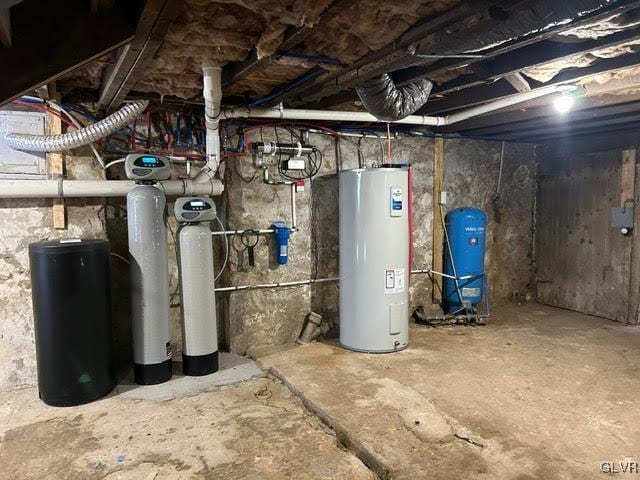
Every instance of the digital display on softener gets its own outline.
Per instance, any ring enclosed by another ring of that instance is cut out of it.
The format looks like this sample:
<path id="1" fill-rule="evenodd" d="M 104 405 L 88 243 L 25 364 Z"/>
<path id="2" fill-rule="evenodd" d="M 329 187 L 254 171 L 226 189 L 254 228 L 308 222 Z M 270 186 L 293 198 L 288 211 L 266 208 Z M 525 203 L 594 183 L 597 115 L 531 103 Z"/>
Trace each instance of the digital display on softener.
<path id="1" fill-rule="evenodd" d="M 168 158 L 151 154 L 129 154 L 125 159 L 125 172 L 128 178 L 138 181 L 149 181 L 151 182 L 165 180 L 169 178 L 171 173 L 171 168 Z"/>
<path id="2" fill-rule="evenodd" d="M 143 156 L 135 159 L 134 165 L 142 167 L 149 167 L 153 168 L 162 167 L 165 165 L 158 157 L 150 156 Z"/>

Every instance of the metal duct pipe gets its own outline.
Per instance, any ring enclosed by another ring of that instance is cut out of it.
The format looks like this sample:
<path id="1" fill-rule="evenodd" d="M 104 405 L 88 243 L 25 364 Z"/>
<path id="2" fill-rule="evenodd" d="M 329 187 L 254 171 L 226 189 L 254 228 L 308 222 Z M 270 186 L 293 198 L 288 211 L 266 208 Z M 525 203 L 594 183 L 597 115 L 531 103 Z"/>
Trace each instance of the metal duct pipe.
<path id="1" fill-rule="evenodd" d="M 397 87 L 389 74 L 384 74 L 365 81 L 355 89 L 366 110 L 379 120 L 389 122 L 402 119 L 414 113 L 426 103 L 433 86 L 431 82 L 425 79 L 416 80 L 402 87 Z"/>
<path id="2" fill-rule="evenodd" d="M 136 182 L 125 180 L 87 181 L 79 180 L 61 180 L 6 180 L 0 181 L 0 198 L 61 198 L 94 197 L 121 197 L 126 196 L 128 192 L 136 186 Z M 158 186 L 167 196 L 190 196 L 209 195 L 213 196 L 220 195 L 224 189 L 222 184 L 218 179 L 210 182 L 196 183 L 190 180 L 159 181 Z"/>
<path id="3" fill-rule="evenodd" d="M 372 114 L 364 112 L 274 108 L 254 108 L 240 107 L 238 108 L 227 108 L 222 111 L 220 117 L 225 119 L 236 118 L 256 118 L 313 121 L 382 122 Z M 564 91 L 573 86 L 561 85 L 552 86 L 539 88 L 531 91 L 501 99 L 454 114 L 445 116 L 430 116 L 410 115 L 402 119 L 387 123 L 433 126 L 447 126 L 510 106 Z"/>
<path id="4" fill-rule="evenodd" d="M 119 110 L 100 121 L 81 129 L 63 134 L 57 135 L 35 135 L 10 133 L 5 135 L 4 140 L 9 147 L 18 150 L 45 152 L 59 152 L 76 148 L 89 144 L 110 135 L 126 125 L 145 110 L 149 102 L 145 100 L 140 100 L 126 105 Z"/>

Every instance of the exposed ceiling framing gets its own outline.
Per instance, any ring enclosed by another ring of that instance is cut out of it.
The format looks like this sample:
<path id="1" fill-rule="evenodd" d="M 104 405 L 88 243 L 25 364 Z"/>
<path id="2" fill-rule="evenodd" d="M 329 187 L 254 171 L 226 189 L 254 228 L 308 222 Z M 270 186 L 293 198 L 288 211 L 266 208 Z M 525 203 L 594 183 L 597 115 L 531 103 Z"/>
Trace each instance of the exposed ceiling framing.
<path id="1" fill-rule="evenodd" d="M 287 52 L 301 43 L 312 33 L 318 28 L 322 28 L 323 24 L 331 19 L 340 11 L 349 4 L 351 0 L 336 0 L 323 12 L 314 26 L 305 26 L 297 28 L 291 28 L 278 48 L 278 52 Z M 262 68 L 268 64 L 274 55 L 265 56 L 259 59 L 256 48 L 253 48 L 248 57 L 245 61 L 231 63 L 224 68 L 222 76 L 222 80 L 223 86 L 227 86 L 249 75 L 253 72 Z"/>
<path id="2" fill-rule="evenodd" d="M 398 6 L 367 0 L 306 0 L 269 6 L 268 0 L 67 0 L 64 9 L 41 0 L 13 0 L 11 9 L 0 13 L 0 62 L 19 74 L 0 76 L 0 99 L 9 99 L 73 70 L 63 88 L 71 98 L 98 99 L 97 107 L 104 111 L 114 110 L 127 96 L 169 99 L 191 103 L 200 101 L 200 65 L 205 62 L 223 66 L 223 86 L 229 100 L 251 105 L 317 108 L 359 108 L 354 86 L 383 73 L 391 73 L 398 86 L 426 77 L 435 84 L 430 99 L 417 114 L 441 115 L 549 85 L 572 83 L 583 86 L 599 82 L 608 84 L 598 91 L 588 87 L 587 96 L 566 121 L 551 115 L 547 99 L 461 123 L 454 127 L 434 128 L 433 132 L 521 140 L 547 140 L 597 129 L 625 129 L 640 122 L 640 30 L 640 0 L 443 0 L 438 4 L 423 0 L 398 0 Z M 78 65 L 94 60 L 90 82 L 86 82 Z M 373 35 L 387 25 L 383 41 L 367 43 L 368 27 Z M 615 93 L 611 80 L 634 77 L 636 84 L 625 84 Z M 31 59 L 29 68 L 16 68 L 25 57 Z M 358 37 L 348 35 L 350 25 L 358 30 Z M 337 44 L 324 41 L 325 30 Z M 350 39 L 361 45 L 354 54 Z M 364 21 L 353 13 L 362 10 Z M 206 17 L 193 12 L 209 12 Z"/>
<path id="3" fill-rule="evenodd" d="M 12 6 L 10 10 L 11 45 L 0 49 L 0 64 L 3 68 L 4 74 L 0 76 L 0 105 L 9 101 L 82 66 L 133 40 L 141 6 L 141 0 L 114 0 L 111 5 L 95 14 L 92 10 L 90 1 L 84 0 L 66 0 L 62 9 L 59 2 L 43 1 L 33 2 L 25 1 Z"/>
<path id="4" fill-rule="evenodd" d="M 104 73 L 97 108 L 109 111 L 115 109 L 120 105 L 143 71 L 146 63 L 150 61 L 162 42 L 171 22 L 177 16 L 180 1 L 176 0 L 147 0 L 141 15 L 133 40 L 122 48 L 117 54 L 115 63 L 106 69 Z"/>
<path id="5" fill-rule="evenodd" d="M 516 2 L 472 2 L 470 7 L 464 5 L 413 28 L 385 50 L 390 51 L 381 58 L 379 52 L 333 74 L 326 75 L 272 100 L 272 105 L 285 100 L 292 106 L 314 103 L 327 107 L 333 105 L 320 101 L 346 89 L 350 89 L 363 81 L 383 73 L 428 63 L 419 59 L 419 54 L 454 54 L 470 52 L 483 54 L 485 59 L 442 59 L 412 70 L 412 77 L 405 76 L 400 79 L 401 84 L 418 78 L 433 77 L 455 69 L 467 66 L 546 40 L 563 31 L 608 17 L 613 13 L 621 13 L 637 7 L 640 3 L 635 0 L 619 0 L 615 2 L 604 2 L 600 0 L 567 0 L 560 2 L 553 0 L 521 0 Z M 408 44 L 403 38 L 412 38 Z"/>

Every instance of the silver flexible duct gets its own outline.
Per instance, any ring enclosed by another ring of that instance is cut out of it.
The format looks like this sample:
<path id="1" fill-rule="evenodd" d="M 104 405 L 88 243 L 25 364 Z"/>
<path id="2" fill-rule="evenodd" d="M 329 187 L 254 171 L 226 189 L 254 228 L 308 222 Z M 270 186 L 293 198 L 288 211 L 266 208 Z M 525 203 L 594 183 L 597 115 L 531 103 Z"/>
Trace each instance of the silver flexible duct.
<path id="1" fill-rule="evenodd" d="M 149 102 L 145 100 L 141 100 L 126 105 L 118 111 L 99 121 L 82 129 L 58 135 L 36 135 L 9 133 L 5 135 L 4 140 L 9 147 L 18 150 L 44 152 L 58 152 L 80 147 L 101 139 L 115 132 L 126 125 L 145 110 Z"/>

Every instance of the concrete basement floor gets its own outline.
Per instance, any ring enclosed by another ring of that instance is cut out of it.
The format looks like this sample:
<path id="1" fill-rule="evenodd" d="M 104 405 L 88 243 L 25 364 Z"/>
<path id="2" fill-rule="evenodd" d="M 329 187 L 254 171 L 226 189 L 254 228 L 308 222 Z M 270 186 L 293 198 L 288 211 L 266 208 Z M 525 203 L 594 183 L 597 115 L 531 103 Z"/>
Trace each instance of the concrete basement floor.
<path id="1" fill-rule="evenodd" d="M 486 327 L 431 328 L 413 325 L 410 335 L 410 348 L 396 354 L 372 355 L 348 352 L 331 344 L 313 344 L 259 358 L 259 363 L 277 377 L 282 378 L 325 423 L 333 427 L 341 441 L 383 479 L 573 479 L 602 478 L 600 467 L 603 461 L 619 462 L 629 458 L 640 462 L 640 405 L 640 329 L 602 319 L 534 304 L 521 307 L 506 306 L 496 310 L 494 320 Z"/>
<path id="2" fill-rule="evenodd" d="M 223 479 L 576 479 L 601 478 L 600 461 L 640 460 L 640 411 L 637 398 L 640 391 L 640 330 L 576 313 L 536 305 L 500 307 L 488 327 L 431 328 L 412 326 L 410 348 L 395 354 L 371 355 L 346 352 L 331 342 L 295 347 L 260 357 L 258 363 L 278 378 L 257 376 L 253 365 L 233 364 L 245 379 L 241 383 L 207 380 L 206 392 L 187 382 L 158 390 L 120 388 L 118 393 L 88 405 L 64 409 L 48 407 L 38 400 L 36 388 L 0 394 L 0 479 Z M 300 397 L 294 396 L 279 379 Z"/>

